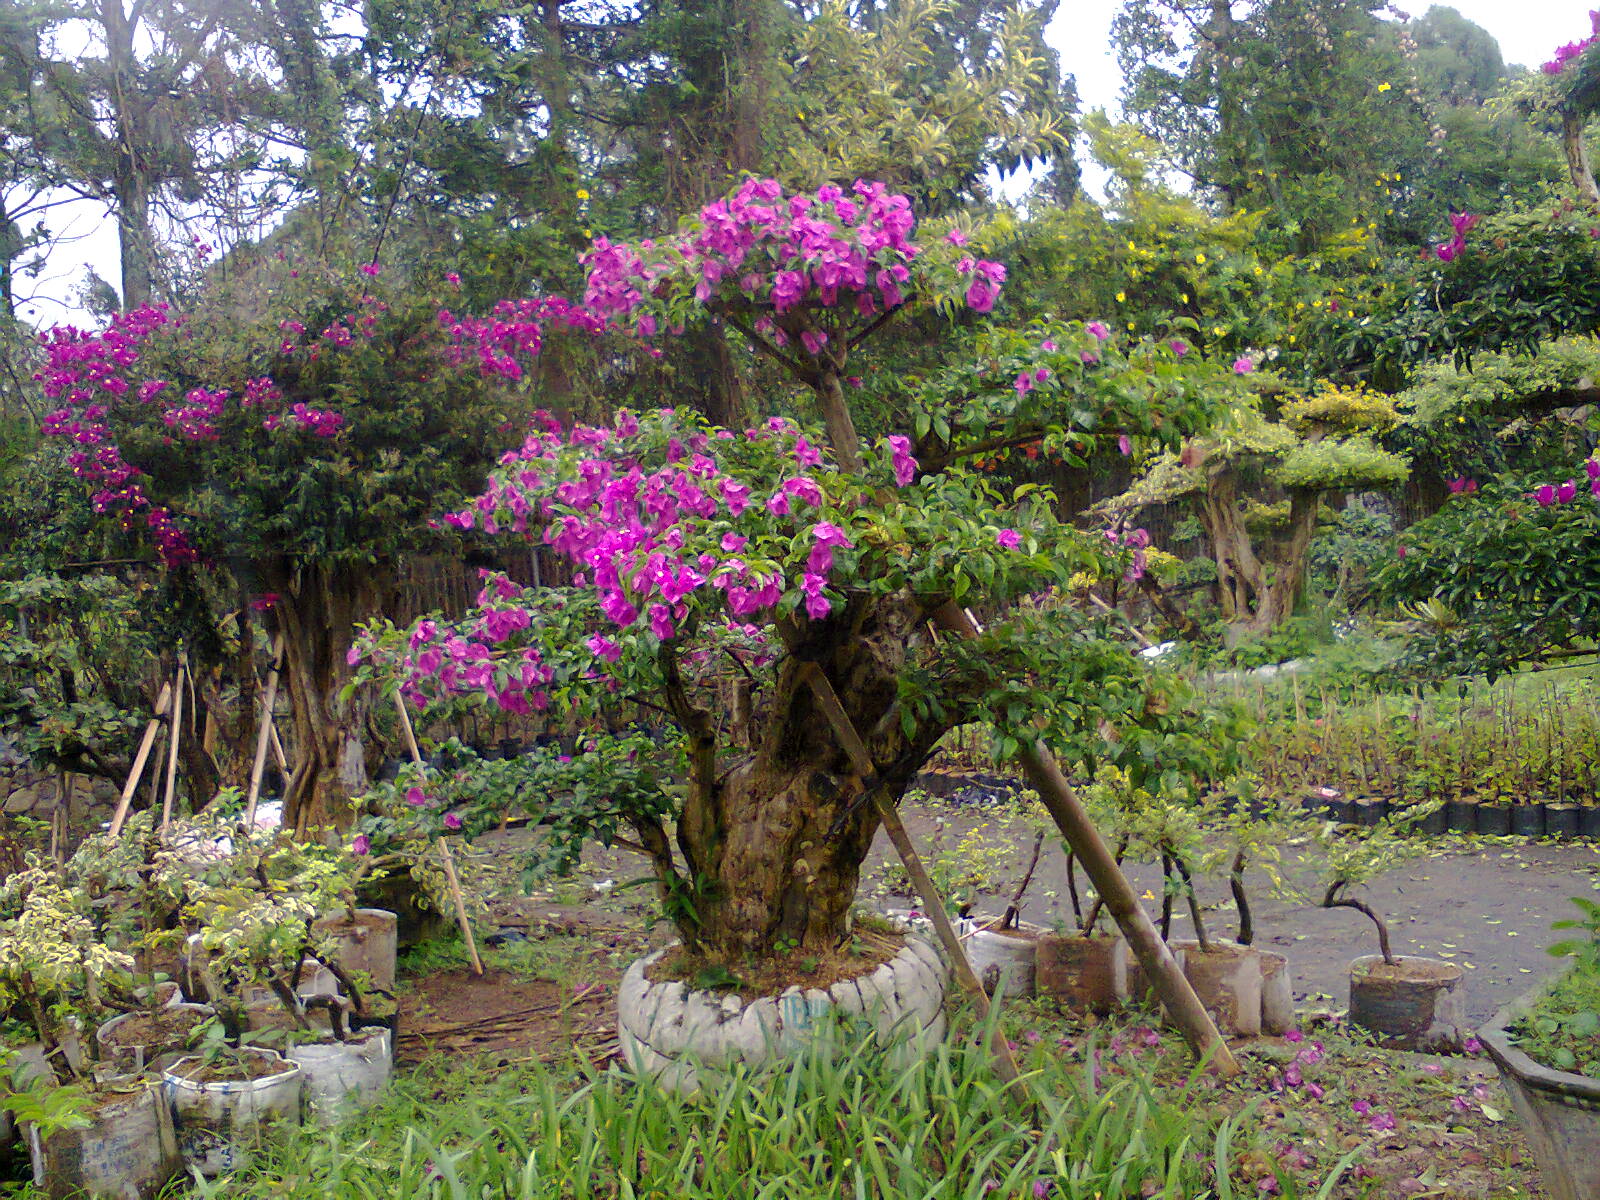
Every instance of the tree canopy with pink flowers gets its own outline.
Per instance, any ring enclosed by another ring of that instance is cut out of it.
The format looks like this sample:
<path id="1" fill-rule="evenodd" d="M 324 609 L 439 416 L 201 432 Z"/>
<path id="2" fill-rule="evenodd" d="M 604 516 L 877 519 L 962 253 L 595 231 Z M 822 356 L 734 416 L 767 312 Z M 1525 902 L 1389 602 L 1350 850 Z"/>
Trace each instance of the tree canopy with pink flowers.
<path id="1" fill-rule="evenodd" d="M 959 231 L 922 245 L 908 202 L 873 183 L 792 195 L 771 181 L 750 181 L 665 239 L 592 248 L 583 307 L 618 334 L 649 340 L 707 321 L 785 365 L 821 425 L 776 415 L 746 429 L 718 429 L 688 410 L 622 411 L 605 424 L 570 424 L 546 415 L 500 462 L 480 497 L 445 520 L 485 536 L 539 539 L 572 562 L 573 587 L 537 588 L 489 577 L 474 611 L 454 622 L 432 617 L 403 630 L 376 622 L 351 654 L 414 704 L 437 711 L 473 704 L 596 720 L 624 700 L 664 717 L 670 751 L 684 755 L 687 785 L 678 792 L 660 767 L 673 759 L 646 741 L 595 736 L 583 754 L 529 757 L 515 795 L 553 831 L 544 846 L 555 866 L 571 862 L 585 836 L 634 845 L 652 856 L 658 887 L 686 943 L 717 962 L 770 953 L 776 944 L 836 945 L 877 823 L 869 792 L 897 800 L 947 729 L 982 715 L 995 722 L 1000 756 L 1041 735 L 1073 761 L 1118 760 L 1140 776 L 1182 777 L 1212 762 L 1223 739 L 1175 690 L 1058 594 L 1073 573 L 1137 572 L 1137 543 L 1064 524 L 1047 490 L 1029 484 L 1004 492 L 966 463 L 1003 446 L 1041 445 L 1080 466 L 1131 441 L 1171 442 L 1203 426 L 1237 385 L 1237 372 L 1155 342 L 1120 343 L 1101 322 L 987 329 L 968 345 L 948 336 L 953 365 L 910 386 L 850 385 L 853 354 L 913 307 L 991 311 L 1005 278 L 1002 267 L 966 254 Z M 875 761 L 870 777 L 853 768 L 803 681 L 811 664 L 829 680 Z M 414 770 L 395 787 L 426 821 L 472 796 L 472 785 Z M 1005 607 L 976 644 L 934 638 L 929 619 L 949 604 Z M 904 431 L 861 440 L 848 396 L 889 392 Z M 503 787 L 468 812 L 468 831 L 498 820 L 507 797 Z"/>

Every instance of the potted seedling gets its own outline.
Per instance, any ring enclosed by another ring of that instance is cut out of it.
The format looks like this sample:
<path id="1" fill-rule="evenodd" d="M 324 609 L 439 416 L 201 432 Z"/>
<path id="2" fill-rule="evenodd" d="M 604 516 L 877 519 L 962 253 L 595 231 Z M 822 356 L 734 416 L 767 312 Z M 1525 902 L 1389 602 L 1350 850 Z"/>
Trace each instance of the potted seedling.
<path id="1" fill-rule="evenodd" d="M 1344 836 L 1329 830 L 1324 833 L 1323 907 L 1353 909 L 1371 920 L 1377 932 L 1380 954 L 1356 958 L 1350 965 L 1350 1021 L 1372 1032 L 1391 1047 L 1418 1050 L 1450 1048 L 1459 1044 L 1464 1023 L 1463 971 L 1456 965 L 1438 960 L 1393 954 L 1387 921 L 1353 891 L 1401 863 L 1413 850 L 1386 827 Z"/>
<path id="2" fill-rule="evenodd" d="M 1015 998 L 1032 998 L 1036 993 L 1036 969 L 1038 941 L 1044 931 L 1042 927 L 1021 921 L 1020 915 L 1025 895 L 1037 869 L 1046 837 L 1045 824 L 1048 819 L 1035 792 L 1023 791 L 1020 802 L 1032 827 L 1031 847 L 1022 876 L 1002 914 L 998 917 L 969 917 L 964 920 L 962 930 L 966 953 L 973 970 L 991 996 L 1003 987 L 1004 995 Z"/>
<path id="3" fill-rule="evenodd" d="M 350 1035 L 344 1013 L 361 1006 L 363 997 L 333 959 L 333 943 L 312 933 L 315 920 L 351 882 L 348 852 L 296 841 L 281 830 L 229 829 L 230 853 L 188 880 L 184 919 L 197 932 L 218 1021 L 199 1052 L 174 1063 L 162 1073 L 177 1116 L 180 1141 L 187 1162 L 202 1174 L 213 1175 L 243 1166 L 267 1121 L 299 1119 L 302 1087 L 309 1087 L 321 1107 L 336 1105 L 345 1093 L 374 1094 L 388 1074 L 387 1031 Z M 346 989 L 300 994 L 294 983 L 306 978 L 306 964 L 315 964 Z M 309 1046 L 339 1046 L 339 1050 L 310 1052 L 311 1071 L 301 1060 Z"/>
<path id="4" fill-rule="evenodd" d="M 168 927 L 182 899 L 182 880 L 157 866 L 161 842 L 155 835 L 150 812 L 135 814 L 117 838 L 101 832 L 86 839 L 66 865 L 67 880 L 85 894 L 96 940 L 129 951 L 133 969 L 128 973 L 111 973 L 99 979 L 101 1004 L 119 1014 L 97 1028 L 94 1036 L 104 1060 L 127 1072 L 141 1071 L 186 1048 L 198 1027 L 211 1016 L 207 1006 L 183 1002 L 181 992 L 163 968 L 176 962 L 182 933 Z"/>
<path id="5" fill-rule="evenodd" d="M 1208 838 L 1201 825 L 1200 811 L 1182 792 L 1150 796 L 1134 813 L 1131 828 L 1136 846 L 1142 846 L 1142 856 L 1162 864 L 1163 890 L 1160 925 L 1163 936 L 1181 957 L 1185 973 L 1198 996 L 1221 1028 L 1249 1037 L 1261 1033 L 1261 967 L 1258 953 L 1250 947 L 1214 938 L 1207 929 L 1203 909 L 1194 885 L 1192 865 L 1203 856 Z M 1194 939 L 1173 941 L 1170 936 L 1175 904 L 1180 901 L 1187 906 L 1194 932 Z M 1130 981 L 1130 993 L 1138 999 L 1146 988 L 1137 974 Z"/>
<path id="6" fill-rule="evenodd" d="M 1271 895 L 1283 899 L 1298 897 L 1282 870 L 1284 844 L 1307 837 L 1313 824 L 1299 806 L 1259 800 L 1252 779 L 1240 777 L 1230 782 L 1228 792 L 1240 794 L 1241 804 L 1219 804 L 1215 798 L 1206 805 L 1206 831 L 1199 862 L 1205 873 L 1227 876 L 1238 920 L 1233 944 L 1253 950 L 1261 970 L 1260 1032 L 1275 1035 L 1283 1034 L 1295 1026 L 1292 978 L 1286 956 L 1255 946 L 1255 915 L 1248 884 L 1251 868 L 1266 879 Z"/>
<path id="7" fill-rule="evenodd" d="M 1496 1064 L 1527 1135 L 1544 1184 L 1553 1200 L 1585 1200 L 1600 1194 L 1600 904 L 1583 897 L 1572 898 L 1582 916 L 1556 922 L 1553 928 L 1579 930 L 1581 935 L 1550 946 L 1550 953 L 1571 959 L 1566 969 L 1549 983 L 1521 996 L 1497 1014 L 1479 1035 Z"/>
<path id="8" fill-rule="evenodd" d="M 24 1010 L 37 1038 L 38 1054 L 13 1055 L 13 1087 L 0 1103 L 27 1131 L 35 1187 L 46 1196 L 153 1197 L 181 1170 L 168 1106 L 147 1080 L 103 1068 L 95 1060 L 96 1042 L 85 1038 L 82 1057 L 74 1050 L 77 1030 L 91 1027 L 100 1012 L 100 979 L 132 967 L 131 956 L 97 941 L 84 892 L 67 884 L 58 867 L 35 862 L 0 885 L 0 1007 Z"/>
<path id="9" fill-rule="evenodd" d="M 1035 974 L 1037 995 L 1049 998 L 1072 1011 L 1106 1014 L 1127 1000 L 1129 962 L 1126 942 L 1105 927 L 1103 899 L 1097 895 L 1084 896 L 1079 890 L 1074 857 L 1068 853 L 1067 882 L 1073 917 L 1070 927 L 1063 921 L 1038 939 Z M 1119 867 L 1132 845 L 1127 823 L 1135 797 L 1126 772 L 1113 766 L 1102 765 L 1097 772 L 1095 782 L 1084 789 L 1083 797 L 1097 827 L 1112 845 Z"/>

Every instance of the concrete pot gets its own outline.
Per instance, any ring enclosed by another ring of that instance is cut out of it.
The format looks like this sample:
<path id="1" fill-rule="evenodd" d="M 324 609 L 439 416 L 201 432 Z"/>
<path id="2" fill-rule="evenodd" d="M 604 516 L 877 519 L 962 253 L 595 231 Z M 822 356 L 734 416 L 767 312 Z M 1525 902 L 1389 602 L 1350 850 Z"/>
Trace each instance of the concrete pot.
<path id="1" fill-rule="evenodd" d="M 667 947 L 630 965 L 620 985 L 617 999 L 619 1036 L 624 1061 L 669 1091 L 688 1094 L 715 1080 L 718 1070 L 740 1064 L 777 1066 L 795 1057 L 802 1049 L 839 1028 L 841 1020 L 861 1024 L 860 1033 L 882 1045 L 898 1044 L 900 1054 L 919 1055 L 945 1037 L 945 968 L 932 946 L 911 936 L 895 956 L 872 971 L 824 989 L 791 987 L 779 994 L 748 999 L 737 994 L 692 990 L 679 981 L 650 981 L 645 970 L 673 947 Z M 845 1046 L 858 1046 L 863 1038 L 847 1032 Z"/>
<path id="2" fill-rule="evenodd" d="M 1534 1007 L 1540 993 L 1537 989 L 1518 998 L 1499 1012 L 1478 1034 L 1494 1061 L 1526 1133 L 1545 1189 L 1553 1200 L 1592 1200 L 1600 1195 L 1600 1080 L 1543 1067 L 1513 1045 L 1506 1030 Z"/>
<path id="3" fill-rule="evenodd" d="M 315 933 L 332 937 L 337 942 L 335 961 L 347 976 L 358 972 L 367 974 L 376 989 L 392 994 L 394 990 L 398 939 L 398 917 L 393 911 L 376 908 L 357 908 L 354 921 L 345 911 L 319 919 L 313 927 Z"/>
<path id="4" fill-rule="evenodd" d="M 1119 937 L 1076 937 L 1045 933 L 1037 941 L 1035 987 L 1038 997 L 1051 999 L 1070 1011 L 1106 1014 L 1118 1007 L 1129 995 L 1129 958 L 1126 943 Z"/>
<path id="5" fill-rule="evenodd" d="M 1172 948 L 1183 952 L 1184 972 L 1195 992 L 1224 1035 L 1257 1036 L 1262 1032 L 1262 1006 L 1263 970 L 1259 952 L 1253 948 L 1217 940 L 1211 942 L 1210 952 L 1202 952 L 1197 942 L 1187 941 L 1172 944 Z"/>
<path id="6" fill-rule="evenodd" d="M 1458 1049 L 1466 1027 L 1462 969 L 1454 964 L 1418 957 L 1398 957 L 1396 968 L 1389 968 L 1380 956 L 1364 956 L 1351 963 L 1350 1021 L 1377 1035 L 1389 1048 L 1424 1051 Z"/>
<path id="7" fill-rule="evenodd" d="M 1007 999 L 1030 998 L 1036 994 L 1036 956 L 1038 939 L 1044 931 L 1038 927 L 1021 923 L 1011 928 L 1002 927 L 1001 918 L 976 918 L 961 920 L 956 927 L 972 969 L 990 997 L 999 992 Z"/>
<path id="8" fill-rule="evenodd" d="M 1297 1021 L 1292 988 L 1292 977 L 1286 957 L 1270 951 L 1261 950 L 1257 952 L 1261 967 L 1261 1033 L 1277 1037 L 1296 1027 Z"/>

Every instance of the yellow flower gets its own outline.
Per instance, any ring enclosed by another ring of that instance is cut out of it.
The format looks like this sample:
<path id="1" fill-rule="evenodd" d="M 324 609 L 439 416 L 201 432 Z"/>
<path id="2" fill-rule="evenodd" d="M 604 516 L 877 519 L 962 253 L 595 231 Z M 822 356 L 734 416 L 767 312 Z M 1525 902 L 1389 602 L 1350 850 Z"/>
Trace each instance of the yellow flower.
<path id="1" fill-rule="evenodd" d="M 1124 292 L 1120 291 L 1116 294 L 1115 298 L 1117 302 L 1122 303 L 1126 301 L 1126 296 Z"/>
<path id="2" fill-rule="evenodd" d="M 1264 274 L 1263 268 L 1258 264 L 1254 268 L 1254 273 L 1256 276 L 1260 276 Z"/>
<path id="3" fill-rule="evenodd" d="M 593 236 L 592 230 L 588 228 L 584 228 L 582 233 L 585 238 L 592 238 Z"/>
<path id="4" fill-rule="evenodd" d="M 1221 326 L 1215 326 L 1212 333 L 1216 336 L 1223 336 L 1226 332 L 1225 328 Z"/>
<path id="5" fill-rule="evenodd" d="M 1189 295 L 1186 293 L 1180 293 L 1180 303 L 1185 303 L 1185 304 L 1189 302 Z"/>
<path id="6" fill-rule="evenodd" d="M 1288 338 L 1289 343 L 1293 344 L 1297 341 L 1297 337 L 1295 334 L 1291 333 Z"/>
<path id="7" fill-rule="evenodd" d="M 585 189 L 581 188 L 576 191 L 576 198 L 581 201 L 587 201 L 590 197 L 590 193 Z"/>
<path id="8" fill-rule="evenodd" d="M 1202 265 L 1206 263 L 1207 259 L 1204 253 L 1196 253 L 1196 263 Z"/>
<path id="9" fill-rule="evenodd" d="M 1385 82 L 1378 86 L 1377 90 L 1380 94 L 1391 89 L 1391 83 Z"/>

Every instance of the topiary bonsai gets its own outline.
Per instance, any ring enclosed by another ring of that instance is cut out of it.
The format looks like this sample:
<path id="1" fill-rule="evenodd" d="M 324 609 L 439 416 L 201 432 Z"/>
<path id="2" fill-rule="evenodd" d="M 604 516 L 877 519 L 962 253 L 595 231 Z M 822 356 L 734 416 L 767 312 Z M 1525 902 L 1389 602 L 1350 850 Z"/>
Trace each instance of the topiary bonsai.
<path id="1" fill-rule="evenodd" d="M 1372 439 L 1392 427 L 1398 418 L 1391 400 L 1364 389 L 1324 385 L 1307 393 L 1287 392 L 1265 375 L 1258 380 L 1258 399 L 1235 407 L 1217 429 L 1186 444 L 1180 452 L 1154 455 L 1128 492 L 1099 506 L 1101 511 L 1125 522 L 1152 505 L 1181 502 L 1190 506 L 1205 533 L 1217 569 L 1216 594 L 1230 641 L 1263 635 L 1292 616 L 1304 584 L 1308 554 L 1324 497 L 1329 493 L 1387 487 L 1403 482 L 1409 473 L 1406 460 L 1382 448 Z M 1263 505 L 1250 494 L 1264 487 L 1278 490 L 1288 498 L 1278 505 Z M 1249 358 L 1234 364 L 1243 375 L 1254 373 Z"/>
<path id="2" fill-rule="evenodd" d="M 1203 756 L 1210 730 L 1156 673 L 1079 611 L 1011 602 L 1065 584 L 1077 570 L 1137 571 L 1132 549 L 1062 521 L 1048 492 L 1028 484 L 1007 493 L 966 467 L 974 456 L 1037 443 L 1080 467 L 1124 438 L 1163 444 L 1198 431 L 1234 386 L 1232 375 L 1153 343 L 1121 344 L 1098 322 L 981 331 L 967 344 L 936 317 L 993 308 L 1005 271 L 966 252 L 961 229 L 919 244 L 909 203 L 872 183 L 791 195 L 774 181 L 750 181 L 663 240 L 594 246 L 584 304 L 614 331 L 647 339 L 701 323 L 779 365 L 796 386 L 796 416 L 774 416 L 748 429 L 718 429 L 688 411 L 622 412 L 603 426 L 545 420 L 503 458 L 481 498 L 447 520 L 500 537 L 541 540 L 572 562 L 572 587 L 539 589 L 490 575 L 475 610 L 454 622 L 432 617 L 403 630 L 375 622 L 360 645 L 368 673 L 434 713 L 473 703 L 547 712 L 594 729 L 614 728 L 622 704 L 650 715 L 649 737 L 596 733 L 570 755 L 551 750 L 526 757 L 515 801 L 547 823 L 543 854 L 557 866 L 572 863 L 585 837 L 642 852 L 683 942 L 701 960 L 735 969 L 787 947 L 821 953 L 842 943 L 861 865 L 880 822 L 873 795 L 896 803 L 945 731 L 980 718 L 991 723 L 1000 760 L 1040 738 L 1077 766 L 1118 761 L 1142 780 Z M 925 377 L 899 377 L 887 367 L 886 332 L 921 311 L 917 335 L 943 339 L 951 366 Z M 816 696 L 819 676 L 867 747 L 873 770 L 856 769 Z M 953 606 L 978 604 L 995 615 L 976 641 L 935 635 L 933 622 Z M 501 820 L 506 796 L 457 814 L 469 834 Z M 863 439 L 856 422 L 869 413 L 883 433 Z M 1143 749 L 1158 743 L 1173 757 L 1157 765 Z M 437 800 L 418 788 L 419 810 Z"/>

